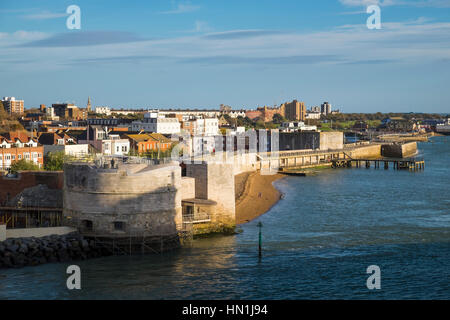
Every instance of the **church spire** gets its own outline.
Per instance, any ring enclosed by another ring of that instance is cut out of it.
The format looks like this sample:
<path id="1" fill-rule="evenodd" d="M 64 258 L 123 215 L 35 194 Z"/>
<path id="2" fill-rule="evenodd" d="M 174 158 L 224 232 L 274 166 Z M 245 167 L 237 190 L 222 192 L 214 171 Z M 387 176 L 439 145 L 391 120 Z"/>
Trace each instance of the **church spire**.
<path id="1" fill-rule="evenodd" d="M 91 110 L 91 104 L 90 97 L 88 97 L 87 107 L 86 108 L 89 113 Z"/>

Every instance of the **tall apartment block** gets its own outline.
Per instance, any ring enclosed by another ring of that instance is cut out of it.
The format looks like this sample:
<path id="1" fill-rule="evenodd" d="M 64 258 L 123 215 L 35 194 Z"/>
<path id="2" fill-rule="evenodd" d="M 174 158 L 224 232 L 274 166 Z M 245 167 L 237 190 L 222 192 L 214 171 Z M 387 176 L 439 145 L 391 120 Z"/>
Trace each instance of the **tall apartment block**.
<path id="1" fill-rule="evenodd" d="M 285 118 L 291 121 L 305 121 L 306 117 L 306 110 L 304 102 L 300 102 L 296 100 L 293 100 L 292 102 L 284 104 L 284 114 Z"/>
<path id="2" fill-rule="evenodd" d="M 15 97 L 3 97 L 3 99 L 1 100 L 5 110 L 11 115 L 12 114 L 22 114 L 24 111 L 24 100 L 16 100 Z"/>
<path id="3" fill-rule="evenodd" d="M 332 106 L 327 102 L 323 102 L 325 103 L 321 104 L 321 112 L 324 116 L 325 115 L 331 114 L 331 110 Z"/>

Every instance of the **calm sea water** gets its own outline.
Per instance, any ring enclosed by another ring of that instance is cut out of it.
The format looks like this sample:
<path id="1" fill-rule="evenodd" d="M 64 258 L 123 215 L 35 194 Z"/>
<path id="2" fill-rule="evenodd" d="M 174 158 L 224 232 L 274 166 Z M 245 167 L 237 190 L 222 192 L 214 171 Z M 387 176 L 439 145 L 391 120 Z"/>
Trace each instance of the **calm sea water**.
<path id="1" fill-rule="evenodd" d="M 286 197 L 259 219 L 242 226 L 241 235 L 195 240 L 192 247 L 161 255 L 101 258 L 77 263 L 82 269 L 82 290 L 69 292 L 65 285 L 67 264 L 51 264 L 14 270 L 0 270 L 0 298 L 17 299 L 270 299 L 450 299 L 450 137 L 435 137 L 433 143 L 419 143 L 420 155 L 426 159 L 426 171 L 414 172 L 377 169 L 330 169 L 310 177 L 290 177 L 275 182 L 276 186 Z M 381 290 L 369 291 L 366 286 L 368 265 L 378 265 L 381 269 Z M 258 262 L 258 221 L 263 223 L 263 258 Z"/>

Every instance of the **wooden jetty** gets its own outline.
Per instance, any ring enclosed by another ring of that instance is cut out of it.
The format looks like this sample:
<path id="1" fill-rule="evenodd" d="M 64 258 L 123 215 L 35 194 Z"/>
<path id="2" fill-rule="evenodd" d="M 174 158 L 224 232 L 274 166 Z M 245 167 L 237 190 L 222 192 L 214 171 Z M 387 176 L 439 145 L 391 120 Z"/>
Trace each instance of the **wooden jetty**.
<path id="1" fill-rule="evenodd" d="M 336 159 L 332 160 L 332 168 L 349 168 L 354 167 L 361 168 L 359 167 L 371 168 L 372 163 L 375 169 L 379 169 L 382 165 L 385 170 L 389 169 L 391 163 L 395 171 L 396 170 L 407 169 L 407 170 L 414 171 L 425 170 L 425 162 L 423 159 L 411 158 L 403 158 L 399 159 L 391 158 L 383 158 L 381 159 Z"/>

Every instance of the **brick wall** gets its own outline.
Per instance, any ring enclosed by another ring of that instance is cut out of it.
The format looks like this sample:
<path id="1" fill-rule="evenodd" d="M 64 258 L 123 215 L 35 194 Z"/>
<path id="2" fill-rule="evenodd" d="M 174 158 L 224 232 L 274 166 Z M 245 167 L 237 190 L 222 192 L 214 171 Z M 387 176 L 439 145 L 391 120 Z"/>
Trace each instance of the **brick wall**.
<path id="1" fill-rule="evenodd" d="M 31 187 L 41 184 L 47 185 L 51 189 L 63 189 L 63 172 L 61 171 L 52 172 L 30 171 L 25 171 L 23 172 L 19 172 L 16 177 L 10 178 L 6 176 L 0 176 L 0 205 L 4 204 L 8 198 L 10 199 L 14 197 L 25 189 Z"/>

